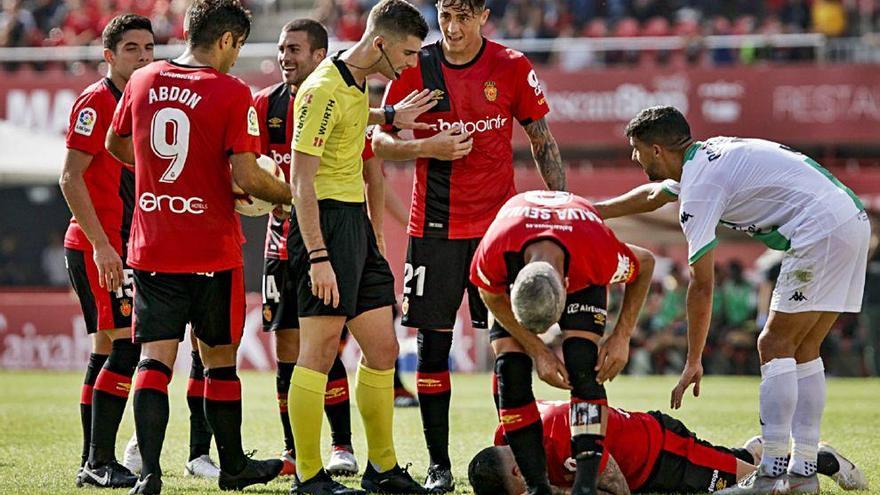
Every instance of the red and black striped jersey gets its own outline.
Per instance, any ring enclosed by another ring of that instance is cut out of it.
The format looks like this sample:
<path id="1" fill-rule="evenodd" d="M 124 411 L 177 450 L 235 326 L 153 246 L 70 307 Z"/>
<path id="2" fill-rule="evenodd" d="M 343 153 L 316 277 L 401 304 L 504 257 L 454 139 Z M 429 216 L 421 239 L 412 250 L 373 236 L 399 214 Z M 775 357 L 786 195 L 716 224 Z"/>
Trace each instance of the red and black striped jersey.
<path id="1" fill-rule="evenodd" d="M 115 108 L 122 94 L 107 77 L 88 86 L 76 100 L 72 109 L 66 139 L 66 148 L 80 151 L 93 157 L 84 174 L 84 180 L 99 221 L 111 244 L 122 257 L 125 253 L 130 232 L 134 203 L 135 183 L 132 169 L 114 158 L 105 148 L 105 138 L 112 121 Z M 73 216 L 65 235 L 64 246 L 73 249 L 90 251 L 93 247 Z"/>
<path id="2" fill-rule="evenodd" d="M 454 65 L 445 59 L 440 42 L 423 47 L 420 53 L 418 66 L 404 71 L 398 80 L 389 83 L 385 96 L 385 104 L 397 103 L 414 90 L 430 89 L 442 91 L 442 97 L 434 107 L 419 117 L 418 121 L 430 124 L 431 130 L 414 130 L 415 138 L 425 138 L 455 126 L 473 135 L 473 148 L 467 156 L 452 162 L 426 158 L 417 158 L 408 234 L 412 236 L 457 239 L 480 238 L 504 202 L 515 194 L 512 143 L 513 120 L 526 125 L 545 116 L 549 109 L 537 76 L 529 61 L 522 53 L 485 39 L 480 51 L 473 61 L 462 65 Z"/>

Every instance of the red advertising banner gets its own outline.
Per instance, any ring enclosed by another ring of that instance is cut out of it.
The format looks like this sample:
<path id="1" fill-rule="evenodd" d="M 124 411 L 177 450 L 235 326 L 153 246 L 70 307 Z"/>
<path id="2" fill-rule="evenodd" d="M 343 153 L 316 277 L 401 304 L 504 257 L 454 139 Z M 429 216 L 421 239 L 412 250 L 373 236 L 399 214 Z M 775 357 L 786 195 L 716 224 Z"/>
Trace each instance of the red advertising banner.
<path id="1" fill-rule="evenodd" d="M 547 68 L 538 71 L 551 108 L 548 118 L 557 141 L 565 148 L 595 148 L 626 147 L 623 127 L 640 109 L 657 104 L 672 104 L 686 113 L 696 137 L 719 135 L 758 136 L 795 145 L 803 143 L 828 145 L 849 144 L 876 145 L 880 129 L 880 65 L 780 66 L 760 67 L 698 68 L 683 70 L 661 68 L 586 70 L 571 72 Z M 77 76 L 54 71 L 40 72 L 19 71 L 15 73 L 4 73 L 0 81 L 0 118 L 19 126 L 57 133 L 65 132 L 71 104 L 81 90 L 99 77 L 93 73 Z M 256 89 L 278 82 L 277 74 L 249 73 L 240 75 Z M 528 146 L 523 133 L 517 131 L 515 141 L 518 147 Z"/>

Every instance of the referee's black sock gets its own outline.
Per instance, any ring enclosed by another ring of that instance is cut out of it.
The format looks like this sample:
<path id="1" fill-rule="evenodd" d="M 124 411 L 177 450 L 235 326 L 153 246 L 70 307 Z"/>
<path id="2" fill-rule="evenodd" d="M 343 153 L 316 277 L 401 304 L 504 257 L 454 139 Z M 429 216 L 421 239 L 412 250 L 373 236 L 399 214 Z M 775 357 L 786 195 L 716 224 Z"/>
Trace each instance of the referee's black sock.
<path id="1" fill-rule="evenodd" d="M 598 349 L 596 343 L 584 338 L 570 337 L 563 342 L 563 352 L 566 368 L 572 388 L 571 393 L 570 418 L 572 457 L 576 460 L 577 470 L 572 490 L 572 495 L 585 495 L 597 493 L 597 480 L 604 449 L 604 418 L 606 414 L 607 402 L 604 386 L 597 383 L 595 367 L 598 360 Z"/>
<path id="2" fill-rule="evenodd" d="M 119 425 L 123 415 L 131 387 L 132 378 L 140 356 L 140 345 L 132 342 L 130 338 L 120 338 L 113 341 L 111 352 L 100 372 L 95 383 L 92 410 L 92 437 L 89 458 L 89 464 L 94 467 L 105 465 L 115 460 L 115 445 Z"/>
<path id="3" fill-rule="evenodd" d="M 326 386 L 324 410 L 329 422 L 332 436 L 332 445 L 339 446 L 351 447 L 352 443 L 350 401 L 349 387 L 346 369 L 338 354 L 328 374 L 328 382 Z"/>
<path id="4" fill-rule="evenodd" d="M 149 474 L 161 475 L 160 456 L 169 417 L 169 406 L 167 388 L 173 372 L 164 364 L 157 360 L 151 359 L 144 359 L 139 364 L 135 381 L 133 402 L 136 432 L 142 460 L 141 480 Z"/>
<path id="5" fill-rule="evenodd" d="M 288 410 L 288 398 L 293 370 L 296 364 L 295 362 L 287 362 L 277 361 L 276 382 L 276 389 L 279 412 L 283 430 L 285 450 L 290 452 L 292 457 L 296 457 L 294 440 Z"/>
<path id="6" fill-rule="evenodd" d="M 205 381 L 204 376 L 204 366 L 198 350 L 193 350 L 191 354 L 192 360 L 190 375 L 187 387 L 187 403 L 190 414 L 189 419 L 190 428 L 189 445 L 189 461 L 204 455 L 209 455 L 210 449 L 212 434 L 205 415 L 204 400 Z"/>
<path id="7" fill-rule="evenodd" d="M 452 467 L 448 451 L 449 425 L 449 411 L 451 395 L 451 386 L 449 368 L 449 358 L 452 342 L 452 332 L 419 329 L 417 338 L 418 346 L 418 360 L 416 377 L 419 405 L 426 442 L 431 464 L 440 466 L 448 469 Z"/>
<path id="8" fill-rule="evenodd" d="M 216 439 L 221 470 L 229 474 L 238 474 L 246 467 L 247 459 L 242 449 L 241 438 L 242 407 L 241 402 L 241 384 L 237 375 L 235 366 L 209 369 L 205 372 L 206 377 L 205 398 L 204 404 L 206 416 Z"/>
<path id="9" fill-rule="evenodd" d="M 89 359 L 81 391 L 80 409 L 81 417 L 81 423 L 83 434 L 83 445 L 81 455 L 81 466 L 84 466 L 88 459 L 90 450 L 92 417 L 93 393 L 94 386 L 99 373 L 107 359 L 108 355 L 103 354 L 91 353 Z"/>
<path id="10" fill-rule="evenodd" d="M 552 493 L 547 476 L 546 457 L 543 445 L 543 426 L 532 390 L 532 361 L 528 354 L 517 352 L 499 354 L 495 362 L 500 404 L 499 413 L 505 438 L 511 448 L 530 495 Z"/>

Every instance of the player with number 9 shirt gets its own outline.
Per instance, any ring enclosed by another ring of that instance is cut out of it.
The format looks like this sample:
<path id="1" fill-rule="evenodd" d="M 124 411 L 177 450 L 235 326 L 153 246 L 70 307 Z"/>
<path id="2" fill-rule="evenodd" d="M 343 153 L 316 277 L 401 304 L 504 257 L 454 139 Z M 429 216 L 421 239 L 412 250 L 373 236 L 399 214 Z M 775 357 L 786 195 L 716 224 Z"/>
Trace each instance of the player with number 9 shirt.
<path id="1" fill-rule="evenodd" d="M 167 390 L 179 343 L 189 322 L 197 338 L 206 369 L 204 409 L 218 446 L 221 472 L 219 482 L 220 489 L 238 489 L 273 479 L 283 467 L 280 460 L 257 461 L 246 457 L 241 445 L 241 385 L 236 372 L 236 352 L 243 330 L 245 305 L 241 245 L 243 238 L 234 205 L 232 179 L 249 194 L 279 205 L 291 202 L 290 188 L 257 166 L 256 157 L 260 150 L 259 125 L 248 86 L 228 73 L 251 29 L 250 13 L 236 0 L 196 0 L 186 13 L 186 51 L 174 60 L 156 62 L 138 71 L 127 85 L 107 138 L 107 149 L 126 163 L 137 163 L 135 178 L 136 201 L 128 259 L 135 271 L 134 338 L 143 348 L 134 389 L 135 424 L 144 467 L 132 493 L 161 493 L 162 483 L 159 459 L 169 415 Z"/>

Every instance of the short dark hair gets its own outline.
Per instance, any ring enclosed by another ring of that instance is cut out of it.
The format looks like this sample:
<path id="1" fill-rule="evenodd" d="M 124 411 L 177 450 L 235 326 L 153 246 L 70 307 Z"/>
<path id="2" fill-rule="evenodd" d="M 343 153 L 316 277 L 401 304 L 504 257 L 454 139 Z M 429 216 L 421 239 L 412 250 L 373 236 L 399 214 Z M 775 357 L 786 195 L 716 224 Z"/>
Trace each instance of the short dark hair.
<path id="1" fill-rule="evenodd" d="M 507 493 L 503 474 L 504 470 L 501 457 L 498 452 L 497 447 L 487 447 L 478 452 L 471 461 L 468 467 L 468 479 L 474 491 L 475 495 L 495 495 Z"/>
<path id="2" fill-rule="evenodd" d="M 367 23 L 369 31 L 377 31 L 387 36 L 396 35 L 403 37 L 410 35 L 415 36 L 422 40 L 426 38 L 429 30 L 427 22 L 417 8 L 405 0 L 382 0 L 372 8 L 369 14 Z"/>
<path id="3" fill-rule="evenodd" d="M 625 131 L 627 137 L 635 138 L 648 144 L 656 144 L 673 149 L 682 148 L 691 138 L 691 132 L 688 122 L 680 111 L 671 106 L 654 106 L 640 111 L 628 124 Z"/>
<path id="4" fill-rule="evenodd" d="M 282 33 L 301 31 L 306 33 L 310 46 L 312 51 L 319 49 L 328 50 L 328 34 L 326 28 L 320 23 L 314 20 L 305 18 L 292 20 L 283 26 Z"/>
<path id="5" fill-rule="evenodd" d="M 153 33 L 151 22 L 148 18 L 139 15 L 131 14 L 121 14 L 111 19 L 104 28 L 102 34 L 103 48 L 115 51 L 125 32 L 132 30 L 145 30 Z"/>
<path id="6" fill-rule="evenodd" d="M 436 4 L 438 8 L 442 7 L 448 9 L 454 9 L 466 11 L 472 13 L 482 12 L 486 7 L 486 0 L 438 0 Z"/>
<path id="7" fill-rule="evenodd" d="M 246 39 L 249 35 L 251 27 L 251 13 L 237 0 L 196 0 L 189 8 L 186 15 L 187 41 L 191 47 L 202 47 L 211 45 L 221 38 L 226 31 L 232 33 L 236 41 L 242 37 Z"/>

